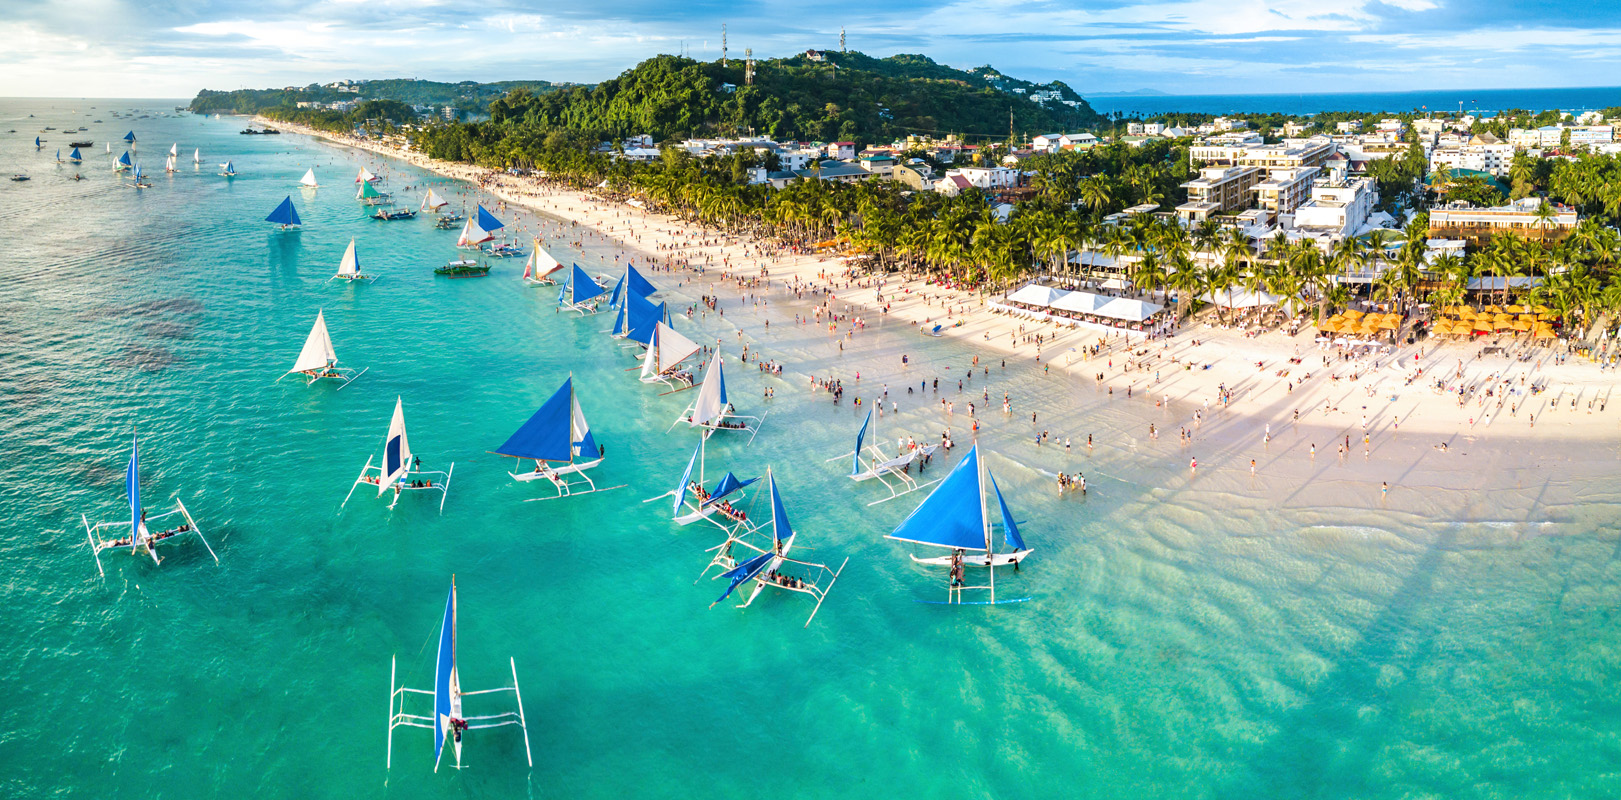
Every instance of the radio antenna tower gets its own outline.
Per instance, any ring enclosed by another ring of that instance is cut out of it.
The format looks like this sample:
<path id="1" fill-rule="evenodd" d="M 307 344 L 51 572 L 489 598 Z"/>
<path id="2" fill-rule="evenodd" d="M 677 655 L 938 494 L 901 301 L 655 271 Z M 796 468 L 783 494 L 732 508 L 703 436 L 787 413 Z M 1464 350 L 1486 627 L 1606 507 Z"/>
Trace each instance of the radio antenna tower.
<path id="1" fill-rule="evenodd" d="M 839 42 L 840 40 L 840 49 L 841 53 L 846 53 L 846 41 L 845 30 L 843 26 L 841 26 Z"/>
<path id="2" fill-rule="evenodd" d="M 746 57 L 745 80 L 745 85 L 752 85 L 752 81 L 755 73 L 755 68 L 754 61 L 752 57 L 752 48 L 746 48 L 745 53 Z"/>
<path id="3" fill-rule="evenodd" d="M 723 67 L 727 67 L 727 26 L 723 22 L 722 31 L 723 35 L 722 40 L 722 63 Z"/>

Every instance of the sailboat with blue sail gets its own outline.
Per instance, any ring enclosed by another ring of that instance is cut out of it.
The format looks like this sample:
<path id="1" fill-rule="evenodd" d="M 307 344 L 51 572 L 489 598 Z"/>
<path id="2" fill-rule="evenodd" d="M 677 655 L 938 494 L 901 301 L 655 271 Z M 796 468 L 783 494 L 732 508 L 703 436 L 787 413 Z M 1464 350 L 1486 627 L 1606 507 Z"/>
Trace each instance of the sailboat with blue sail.
<path id="1" fill-rule="evenodd" d="M 75 147 L 71 151 L 69 155 L 68 160 L 73 163 L 82 163 L 83 157 L 79 148 Z"/>
<path id="2" fill-rule="evenodd" d="M 656 305 L 646 298 L 631 294 L 620 307 L 611 336 L 617 339 L 626 339 L 645 346 L 650 344 L 656 325 L 661 322 L 669 324 L 670 318 L 665 304 L 661 303 Z"/>
<path id="3" fill-rule="evenodd" d="M 549 480 L 557 490 L 557 495 L 541 499 L 555 499 L 624 487 L 598 487 L 586 472 L 600 465 L 604 459 L 604 449 L 595 441 L 576 395 L 572 376 L 515 432 L 493 453 L 521 460 L 534 460 L 535 466 L 531 472 L 508 472 L 517 481 Z"/>
<path id="4" fill-rule="evenodd" d="M 121 172 L 133 168 L 134 164 L 129 152 L 125 151 L 115 162 L 115 171 Z"/>
<path id="5" fill-rule="evenodd" d="M 526 721 L 515 666 L 515 659 L 509 657 L 513 686 L 466 692 L 462 686 L 457 653 L 458 601 L 454 575 L 451 586 L 444 610 L 435 661 L 435 677 L 433 690 L 417 689 L 397 684 L 397 656 L 391 658 L 391 681 L 386 766 L 392 768 L 392 734 L 397 727 L 425 728 L 433 731 L 434 772 L 439 768 L 446 743 L 452 744 L 457 769 L 461 769 L 464 732 L 515 725 L 522 731 L 529 767 L 533 766 Z M 469 716 L 465 712 L 463 698 L 503 694 L 512 693 L 516 709 Z M 420 695 L 431 696 L 433 705 L 431 714 L 410 713 L 407 700 Z"/>
<path id="6" fill-rule="evenodd" d="M 368 282 L 374 282 L 380 278 L 364 274 L 361 270 L 360 260 L 357 252 L 355 240 L 353 237 L 340 261 L 337 273 L 328 280 L 336 280 Z"/>
<path id="7" fill-rule="evenodd" d="M 150 516 L 141 501 L 138 439 L 132 434 L 131 456 L 126 469 L 126 497 L 130 511 L 129 517 L 122 520 L 91 525 L 85 514 L 81 517 L 100 575 L 104 577 L 105 572 L 99 557 L 100 552 L 113 548 L 128 548 L 132 555 L 144 551 L 157 564 L 163 563 L 156 551 L 157 544 L 182 536 L 195 535 L 218 565 L 219 560 L 182 501 L 176 496 L 174 510 Z M 171 519 L 174 527 L 152 531 L 147 524 Z M 102 530 L 114 531 L 113 538 L 104 537 Z"/>
<path id="8" fill-rule="evenodd" d="M 884 502 L 933 484 L 939 481 L 920 482 L 924 467 L 939 448 L 939 444 L 920 446 L 910 441 L 897 440 L 897 455 L 891 456 L 880 447 L 873 413 L 870 408 L 857 435 L 854 451 L 827 459 L 831 461 L 848 460 L 852 468 L 847 477 L 856 482 L 876 480 L 890 491 L 890 496 L 868 503 L 868 507 Z M 915 463 L 918 467 L 918 476 L 914 477 L 910 470 Z"/>
<path id="9" fill-rule="evenodd" d="M 730 537 L 710 566 L 725 566 L 725 571 L 714 577 L 728 581 L 725 591 L 710 605 L 710 609 L 730 597 L 740 586 L 750 581 L 754 582 L 753 590 L 738 607 L 747 608 L 766 587 L 809 595 L 817 601 L 804 626 L 808 627 L 847 563 L 847 557 L 836 570 L 825 564 L 789 558 L 796 537 L 772 471 L 768 469 L 767 478 L 771 511 L 771 540 L 764 546 L 753 544 L 747 537 L 737 536 Z M 738 562 L 732 554 L 734 545 L 757 553 Z"/>
<path id="10" fill-rule="evenodd" d="M 633 294 L 644 299 L 659 291 L 652 283 L 648 280 L 632 265 L 627 265 L 626 271 L 615 284 L 609 306 L 617 308 L 626 302 L 627 297 Z"/>
<path id="11" fill-rule="evenodd" d="M 683 527 L 705 519 L 731 535 L 740 527 L 752 531 L 747 515 L 740 507 L 746 496 L 742 493 L 759 478 L 740 478 L 728 470 L 712 488 L 706 488 L 706 442 L 701 439 L 675 489 L 644 501 L 646 503 L 673 497 L 672 510 L 673 522 Z"/>
<path id="12" fill-rule="evenodd" d="M 454 467 L 453 461 L 446 471 L 420 471 L 420 459 L 413 455 L 408 441 L 403 412 L 403 398 L 398 397 L 385 442 L 380 464 L 373 466 L 371 455 L 340 508 L 346 505 L 354 490 L 363 484 L 376 486 L 379 498 L 393 488 L 393 499 L 388 507 L 392 510 L 397 504 L 402 493 L 406 491 L 441 491 L 439 509 L 442 513 Z"/>
<path id="13" fill-rule="evenodd" d="M 221 165 L 221 170 L 220 175 L 226 177 L 231 178 L 237 175 L 233 162 L 227 161 Z"/>
<path id="14" fill-rule="evenodd" d="M 587 274 L 575 263 L 568 281 L 559 293 L 559 309 L 573 311 L 583 315 L 596 314 L 600 309 L 601 302 L 606 291 L 600 283 Z"/>
<path id="15" fill-rule="evenodd" d="M 44 141 L 40 137 L 36 136 L 34 143 L 37 151 L 43 148 Z"/>
<path id="16" fill-rule="evenodd" d="M 123 139 L 133 150 L 136 146 L 137 139 L 133 131 L 129 131 Z"/>
<path id="17" fill-rule="evenodd" d="M 963 591 L 989 591 L 990 603 L 997 603 L 995 588 L 995 568 L 1019 565 L 1031 551 L 1022 539 L 1012 513 L 988 468 L 983 465 L 976 445 L 921 504 L 885 538 L 950 549 L 950 555 L 925 558 L 912 557 L 913 561 L 922 564 L 949 567 L 947 603 L 963 603 Z M 987 568 L 987 585 L 967 585 L 965 567 Z M 997 503 L 998 518 L 987 514 L 984 489 L 987 479 Z M 1006 552 L 996 552 L 994 531 L 999 521 Z M 1018 602 L 1026 598 L 999 601 Z"/>
<path id="18" fill-rule="evenodd" d="M 677 417 L 671 428 L 684 421 L 691 427 L 703 428 L 705 438 L 717 431 L 737 431 L 750 433 L 749 442 L 753 441 L 765 417 L 738 414 L 728 395 L 721 353 L 717 348 L 704 374 L 697 399 Z"/>
<path id="19" fill-rule="evenodd" d="M 152 184 L 146 179 L 141 167 L 138 164 L 133 167 L 132 174 L 132 186 L 137 189 L 150 188 Z"/>
<path id="20" fill-rule="evenodd" d="M 289 195 L 265 218 L 265 221 L 278 224 L 281 230 L 296 229 L 301 227 L 301 221 Z"/>

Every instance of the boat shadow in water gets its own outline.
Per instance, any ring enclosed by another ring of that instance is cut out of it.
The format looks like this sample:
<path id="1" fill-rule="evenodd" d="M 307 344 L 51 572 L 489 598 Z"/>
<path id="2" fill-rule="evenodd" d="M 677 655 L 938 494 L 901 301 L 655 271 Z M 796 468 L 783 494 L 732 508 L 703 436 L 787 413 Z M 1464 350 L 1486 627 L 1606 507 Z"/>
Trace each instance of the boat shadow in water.
<path id="1" fill-rule="evenodd" d="M 287 235 L 282 232 L 272 232 L 266 236 L 269 255 L 269 265 L 273 267 L 278 276 L 293 279 L 298 278 L 297 271 L 301 249 L 301 237 L 295 234 Z"/>
<path id="2" fill-rule="evenodd" d="M 1274 734 L 1255 751 L 1240 758 L 1247 763 L 1226 787 L 1211 796 L 1346 798 L 1377 796 L 1389 788 L 1386 777 L 1374 772 L 1376 760 L 1393 746 L 1394 730 L 1412 722 L 1400 713 L 1401 696 L 1409 692 L 1404 684 L 1432 658 L 1445 620 L 1425 613 L 1425 604 L 1433 599 L 1436 572 L 1456 546 L 1456 532 L 1448 529 L 1415 562 L 1402 584 L 1390 597 L 1383 610 L 1363 628 L 1360 642 L 1342 652 L 1336 668 L 1309 690 L 1305 703 L 1279 719 Z M 1406 681 L 1388 681 L 1389 674 L 1408 676 Z"/>

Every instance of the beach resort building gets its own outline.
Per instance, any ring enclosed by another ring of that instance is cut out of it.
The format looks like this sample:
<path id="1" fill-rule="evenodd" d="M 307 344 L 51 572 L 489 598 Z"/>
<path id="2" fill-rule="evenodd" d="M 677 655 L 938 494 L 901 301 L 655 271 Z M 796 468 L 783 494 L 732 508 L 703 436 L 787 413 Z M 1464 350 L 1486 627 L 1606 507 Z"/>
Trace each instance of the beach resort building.
<path id="1" fill-rule="evenodd" d="M 1320 168 L 1312 166 L 1271 169 L 1265 179 L 1254 186 L 1256 206 L 1274 215 L 1292 213 L 1311 196 L 1312 188 L 1320 172 Z"/>
<path id="2" fill-rule="evenodd" d="M 1358 235 L 1367 224 L 1378 202 L 1377 186 L 1372 178 L 1348 178 L 1336 174 L 1314 182 L 1309 200 L 1295 209 L 1293 223 L 1295 228 L 1301 235 L 1316 239 L 1323 245 L 1348 237 Z"/>
<path id="3" fill-rule="evenodd" d="M 1476 247 L 1485 246 L 1497 233 L 1512 232 L 1528 240 L 1549 243 L 1562 240 L 1574 230 L 1578 222 L 1576 210 L 1555 204 L 1553 214 L 1545 218 L 1538 217 L 1538 209 L 1545 200 L 1537 197 L 1529 197 L 1514 201 L 1504 206 L 1489 208 L 1475 208 L 1459 202 L 1431 210 L 1429 218 L 1429 239 L 1461 239 Z"/>
<path id="4" fill-rule="evenodd" d="M 1178 206 L 1176 210 L 1179 218 L 1188 223 L 1196 223 L 1215 215 L 1241 210 L 1247 203 L 1253 187 L 1260 182 L 1265 174 L 1260 168 L 1249 166 L 1227 166 L 1223 167 L 1206 167 L 1201 170 L 1200 177 L 1181 185 L 1187 192 L 1188 201 Z"/>
<path id="5" fill-rule="evenodd" d="M 1017 185 L 1018 171 L 1007 167 L 965 167 L 957 169 L 953 169 L 946 172 L 946 177 L 960 176 L 972 187 L 987 190 L 993 190 L 1013 187 Z"/>

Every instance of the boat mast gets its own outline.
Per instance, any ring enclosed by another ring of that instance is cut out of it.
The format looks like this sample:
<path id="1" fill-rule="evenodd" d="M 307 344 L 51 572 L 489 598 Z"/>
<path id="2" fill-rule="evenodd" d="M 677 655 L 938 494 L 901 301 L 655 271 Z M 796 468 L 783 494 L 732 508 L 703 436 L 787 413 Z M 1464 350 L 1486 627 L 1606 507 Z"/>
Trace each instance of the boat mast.
<path id="1" fill-rule="evenodd" d="M 989 574 L 991 598 L 991 602 L 995 604 L 995 588 L 994 559 L 992 535 L 992 526 L 986 511 L 985 497 L 983 491 L 985 468 L 983 457 L 981 456 L 976 458 L 976 476 L 978 480 L 976 489 L 981 508 L 981 516 L 984 526 L 985 543 L 987 559 L 987 569 Z"/>

